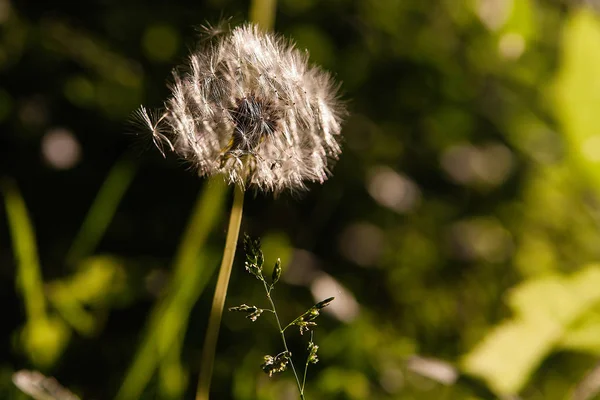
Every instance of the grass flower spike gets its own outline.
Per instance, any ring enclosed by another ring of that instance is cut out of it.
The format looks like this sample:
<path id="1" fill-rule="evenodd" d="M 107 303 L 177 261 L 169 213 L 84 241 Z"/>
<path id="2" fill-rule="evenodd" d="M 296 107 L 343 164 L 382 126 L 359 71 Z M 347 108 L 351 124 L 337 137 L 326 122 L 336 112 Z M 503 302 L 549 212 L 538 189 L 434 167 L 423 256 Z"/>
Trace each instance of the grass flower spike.
<path id="1" fill-rule="evenodd" d="M 323 183 L 329 175 L 328 163 L 337 158 L 341 150 L 339 144 L 341 118 L 346 111 L 338 98 L 337 87 L 328 73 L 308 64 L 308 55 L 283 38 L 261 31 L 256 25 L 248 24 L 215 36 L 189 55 L 188 66 L 173 71 L 172 95 L 165 105 L 165 111 L 154 116 L 143 108 L 138 111 L 140 117 L 151 128 L 156 143 L 173 150 L 197 167 L 200 175 L 223 174 L 230 183 L 277 193 L 287 189 L 296 190 L 305 188 L 305 182 L 314 181 Z"/>

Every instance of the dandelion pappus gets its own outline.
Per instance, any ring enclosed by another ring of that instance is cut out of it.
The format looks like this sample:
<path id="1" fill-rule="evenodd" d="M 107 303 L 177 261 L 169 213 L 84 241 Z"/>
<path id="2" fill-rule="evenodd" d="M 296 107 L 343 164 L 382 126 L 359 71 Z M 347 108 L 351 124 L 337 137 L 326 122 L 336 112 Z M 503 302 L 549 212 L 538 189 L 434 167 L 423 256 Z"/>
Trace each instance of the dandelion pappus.
<path id="1" fill-rule="evenodd" d="M 308 56 L 294 48 L 293 43 L 279 36 L 263 32 L 256 25 L 247 24 L 222 34 L 216 27 L 206 26 L 207 34 L 215 32 L 214 39 L 204 43 L 190 53 L 188 65 L 174 70 L 170 96 L 161 115 L 158 130 L 155 123 L 145 121 L 158 145 L 174 151 L 197 168 L 200 175 L 223 174 L 230 183 L 278 193 L 288 189 L 292 191 L 306 189 L 306 182 L 323 182 L 329 177 L 331 165 L 341 152 L 340 139 L 342 117 L 346 114 L 345 105 L 338 99 L 338 87 L 328 73 L 308 63 Z"/>

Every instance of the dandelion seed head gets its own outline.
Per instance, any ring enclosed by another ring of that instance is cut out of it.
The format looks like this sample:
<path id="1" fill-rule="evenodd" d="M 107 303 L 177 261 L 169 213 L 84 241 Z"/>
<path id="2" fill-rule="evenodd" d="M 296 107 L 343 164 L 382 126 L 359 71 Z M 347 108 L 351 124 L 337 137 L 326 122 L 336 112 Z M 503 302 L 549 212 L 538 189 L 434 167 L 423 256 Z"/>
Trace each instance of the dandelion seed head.
<path id="1" fill-rule="evenodd" d="M 199 174 L 205 176 L 221 174 L 231 183 L 277 193 L 287 189 L 294 190 L 304 189 L 307 182 L 324 182 L 330 174 L 330 166 L 341 152 L 340 141 L 341 121 L 346 109 L 338 98 L 338 88 L 329 74 L 308 63 L 308 53 L 297 50 L 292 43 L 278 36 L 260 31 L 255 25 L 247 24 L 226 33 L 209 25 L 203 29 L 216 37 L 191 53 L 186 66 L 173 71 L 170 96 L 162 113 L 152 114 L 142 107 L 138 112 L 138 117 L 150 130 L 160 151 L 172 150 L 197 167 Z"/>

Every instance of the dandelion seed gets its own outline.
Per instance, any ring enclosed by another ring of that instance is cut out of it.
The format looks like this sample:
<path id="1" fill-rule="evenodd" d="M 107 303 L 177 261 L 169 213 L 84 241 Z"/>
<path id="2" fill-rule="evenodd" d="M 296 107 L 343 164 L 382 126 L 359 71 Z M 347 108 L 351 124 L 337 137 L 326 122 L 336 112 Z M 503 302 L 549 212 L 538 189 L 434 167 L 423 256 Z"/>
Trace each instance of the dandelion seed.
<path id="1" fill-rule="evenodd" d="M 165 145 L 172 151 L 174 151 L 174 147 L 168 138 L 163 132 L 166 128 L 165 121 L 166 114 L 160 112 L 160 110 L 148 110 L 142 105 L 138 110 L 136 110 L 132 116 L 132 122 L 146 130 L 150 130 L 153 142 L 164 157 L 165 155 Z"/>
<path id="2" fill-rule="evenodd" d="M 202 25 L 201 25 L 198 30 L 202 36 L 202 40 L 211 40 L 219 36 L 228 32 L 230 28 L 229 29 L 229 24 L 233 18 L 225 18 L 221 17 L 219 21 L 215 25 L 207 21 Z"/>
<path id="3" fill-rule="evenodd" d="M 170 97 L 165 104 L 165 111 L 157 118 L 150 115 L 143 106 L 137 113 L 151 131 L 159 150 L 169 148 L 197 167 L 200 175 L 209 176 L 222 173 L 230 183 L 277 193 L 286 189 L 297 190 L 305 188 L 305 182 L 324 182 L 330 174 L 329 166 L 341 153 L 340 143 L 341 120 L 346 110 L 338 98 L 338 88 L 329 74 L 308 64 L 308 57 L 283 38 L 259 30 L 255 25 L 248 24 L 223 34 L 223 26 L 203 28 L 216 38 L 190 54 L 187 66 L 174 70 Z"/>

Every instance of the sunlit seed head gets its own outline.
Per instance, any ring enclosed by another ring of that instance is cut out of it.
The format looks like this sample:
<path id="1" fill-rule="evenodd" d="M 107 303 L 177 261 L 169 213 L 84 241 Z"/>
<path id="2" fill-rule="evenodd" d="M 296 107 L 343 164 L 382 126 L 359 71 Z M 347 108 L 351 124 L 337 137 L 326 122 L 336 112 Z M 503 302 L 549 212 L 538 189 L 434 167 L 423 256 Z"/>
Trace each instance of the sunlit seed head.
<path id="1" fill-rule="evenodd" d="M 143 107 L 138 110 L 137 118 L 149 128 L 160 151 L 172 150 L 195 165 L 201 175 L 223 174 L 229 182 L 273 192 L 303 189 L 308 181 L 324 182 L 330 174 L 329 166 L 341 153 L 340 143 L 341 120 L 346 112 L 338 97 L 338 88 L 329 74 L 316 67 L 308 66 L 308 55 L 295 49 L 293 44 L 278 36 L 260 31 L 255 25 L 248 24 L 228 32 L 211 27 L 205 29 L 214 38 L 203 43 L 200 49 L 191 53 L 186 66 L 174 70 L 170 97 L 165 104 L 165 110 L 158 115 L 152 115 Z"/>

